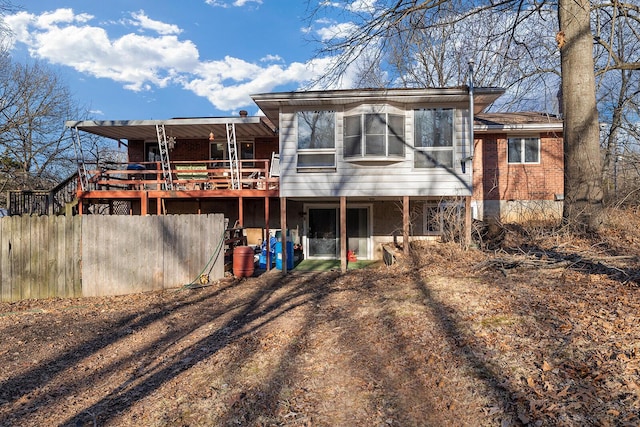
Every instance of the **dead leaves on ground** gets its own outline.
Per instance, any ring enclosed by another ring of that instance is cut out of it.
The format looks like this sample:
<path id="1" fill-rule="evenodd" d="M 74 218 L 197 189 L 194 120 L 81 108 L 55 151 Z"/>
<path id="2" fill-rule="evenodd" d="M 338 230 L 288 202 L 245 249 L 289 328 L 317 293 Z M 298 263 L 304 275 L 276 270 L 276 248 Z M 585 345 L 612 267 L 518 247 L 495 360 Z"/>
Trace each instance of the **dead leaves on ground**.
<path id="1" fill-rule="evenodd" d="M 567 426 L 582 425 L 619 426 L 640 424 L 640 290 L 630 279 L 638 272 L 637 248 L 625 243 L 625 254 L 612 242 L 573 239 L 570 243 L 525 240 L 499 252 L 463 251 L 451 244 L 413 244 L 412 253 L 391 267 L 335 273 L 292 274 L 281 280 L 273 277 L 246 279 L 186 293 L 156 293 L 117 298 L 39 301 L 0 305 L 0 328 L 6 337 L 0 350 L 0 363 L 9 368 L 0 374 L 1 385 L 13 384 L 13 388 L 0 390 L 0 424 L 43 425 L 71 420 L 76 424 L 123 425 L 356 425 Z"/>

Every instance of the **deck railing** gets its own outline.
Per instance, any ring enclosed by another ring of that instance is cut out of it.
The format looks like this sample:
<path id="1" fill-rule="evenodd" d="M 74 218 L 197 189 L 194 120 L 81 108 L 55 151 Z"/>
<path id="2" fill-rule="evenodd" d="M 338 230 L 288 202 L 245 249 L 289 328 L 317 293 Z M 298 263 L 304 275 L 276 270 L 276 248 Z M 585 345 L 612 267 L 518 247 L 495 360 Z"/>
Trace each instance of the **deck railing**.
<path id="1" fill-rule="evenodd" d="M 76 192 L 78 185 L 78 174 L 74 173 L 51 190 L 15 190 L 9 191 L 8 200 L 8 211 L 10 216 L 17 215 L 55 215 L 64 214 L 66 205 L 73 202 L 76 197 Z"/>
<path id="2" fill-rule="evenodd" d="M 280 178 L 271 176 L 271 160 L 239 160 L 239 182 L 237 188 L 232 187 L 230 164 L 228 160 L 220 161 L 209 160 L 201 161 L 179 161 L 171 162 L 171 174 L 174 191 L 255 190 L 278 190 Z M 166 182 L 159 162 L 139 162 L 119 163 L 112 162 L 96 164 L 85 163 L 89 185 L 86 191 L 112 190 L 116 191 L 167 190 Z M 56 215 L 65 213 L 65 206 L 75 201 L 78 188 L 78 174 L 76 173 L 59 184 L 51 190 L 36 190 L 10 191 L 8 195 L 8 207 L 9 215 Z"/>
<path id="3" fill-rule="evenodd" d="M 112 163 L 97 165 L 86 164 L 89 180 L 89 191 L 110 190 L 167 190 L 166 182 L 160 162 L 136 162 L 134 163 Z M 179 161 L 171 162 L 171 174 L 173 189 L 177 191 L 212 190 L 233 190 L 230 164 L 228 160 L 220 161 L 209 160 L 203 161 Z M 254 189 L 258 190 L 277 189 L 279 184 L 279 178 L 270 176 L 270 160 L 241 160 L 239 164 L 239 182 L 236 190 Z"/>

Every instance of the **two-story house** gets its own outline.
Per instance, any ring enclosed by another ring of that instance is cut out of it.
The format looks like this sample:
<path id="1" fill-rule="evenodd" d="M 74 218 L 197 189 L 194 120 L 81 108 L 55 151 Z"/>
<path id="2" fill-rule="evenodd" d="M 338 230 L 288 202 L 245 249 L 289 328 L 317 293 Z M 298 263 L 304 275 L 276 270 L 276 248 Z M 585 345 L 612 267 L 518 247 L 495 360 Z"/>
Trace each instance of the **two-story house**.
<path id="1" fill-rule="evenodd" d="M 254 101 L 279 130 L 280 160 L 280 204 L 287 209 L 286 224 L 301 229 L 305 255 L 309 257 L 345 258 L 345 251 L 351 251 L 364 259 L 379 258 L 380 244 L 401 236 L 403 242 L 410 235 L 414 237 L 431 235 L 439 231 L 437 210 L 446 202 L 470 205 L 472 193 L 472 165 L 473 151 L 469 92 L 467 88 L 441 89 L 383 89 L 268 93 L 253 96 Z M 502 94 L 504 90 L 493 88 L 477 88 L 474 95 L 473 113 L 479 113 Z M 470 215 L 466 227 L 470 229 Z"/>
<path id="2" fill-rule="evenodd" d="M 478 218 L 504 215 L 513 199 L 557 202 L 562 196 L 561 175 L 561 121 L 540 115 L 480 115 L 483 110 L 505 92 L 498 88 L 475 88 L 472 98 L 467 87 L 434 89 L 364 89 L 254 94 L 253 99 L 264 115 L 211 118 L 187 118 L 164 120 L 66 122 L 79 135 L 86 132 L 110 138 L 127 145 L 128 161 L 122 164 L 86 164 L 81 168 L 78 211 L 82 214 L 143 214 L 224 213 L 231 223 L 266 232 L 284 227 L 303 248 L 306 258 L 344 258 L 349 250 L 362 260 L 381 257 L 381 243 L 392 241 L 404 242 L 439 234 L 442 229 L 442 210 L 451 207 L 470 232 L 472 211 Z M 551 185 L 549 170 L 560 177 Z"/>

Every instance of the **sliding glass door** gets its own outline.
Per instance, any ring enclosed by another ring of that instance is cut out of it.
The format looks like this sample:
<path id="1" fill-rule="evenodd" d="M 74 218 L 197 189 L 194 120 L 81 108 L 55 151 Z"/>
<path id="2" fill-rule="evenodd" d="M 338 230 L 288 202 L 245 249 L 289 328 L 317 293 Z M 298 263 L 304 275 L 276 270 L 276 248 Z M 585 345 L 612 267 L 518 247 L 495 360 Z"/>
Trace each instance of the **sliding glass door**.
<path id="1" fill-rule="evenodd" d="M 339 254 L 339 217 L 337 208 L 310 208 L 308 211 L 308 256 L 312 258 L 337 258 Z"/>
<path id="2" fill-rule="evenodd" d="M 309 206 L 307 210 L 307 239 L 306 256 L 312 258 L 335 259 L 340 257 L 340 214 L 338 205 L 317 207 Z M 370 227 L 370 207 L 366 207 L 348 207 L 347 212 L 347 228 L 348 250 L 352 251 L 359 259 L 369 259 Z"/>
<path id="3" fill-rule="evenodd" d="M 358 259 L 368 259 L 369 235 L 369 209 L 365 207 L 360 208 L 347 208 L 347 236 L 348 240 L 347 249 L 355 254 Z"/>

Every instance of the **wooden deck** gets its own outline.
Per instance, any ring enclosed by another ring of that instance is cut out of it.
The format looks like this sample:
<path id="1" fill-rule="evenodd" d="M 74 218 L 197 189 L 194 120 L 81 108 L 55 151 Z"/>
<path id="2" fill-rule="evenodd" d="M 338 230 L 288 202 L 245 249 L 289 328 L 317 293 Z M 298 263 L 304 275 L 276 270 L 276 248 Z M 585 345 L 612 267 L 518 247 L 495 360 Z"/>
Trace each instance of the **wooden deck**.
<path id="1" fill-rule="evenodd" d="M 118 200 L 138 200 L 140 204 L 140 214 L 145 215 L 149 213 L 148 205 L 154 201 L 158 206 L 157 212 L 161 212 L 161 207 L 164 201 L 175 199 L 184 199 L 203 200 L 221 198 L 270 198 L 279 197 L 279 178 L 270 176 L 270 160 L 245 160 L 240 163 L 239 180 L 233 180 L 229 161 L 181 161 L 171 162 L 170 179 L 165 179 L 159 162 L 124 163 L 103 165 L 99 168 L 87 169 L 88 185 L 84 189 L 79 186 L 77 193 L 80 214 L 93 204 L 106 204 Z"/>

